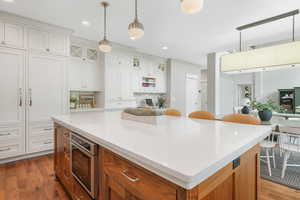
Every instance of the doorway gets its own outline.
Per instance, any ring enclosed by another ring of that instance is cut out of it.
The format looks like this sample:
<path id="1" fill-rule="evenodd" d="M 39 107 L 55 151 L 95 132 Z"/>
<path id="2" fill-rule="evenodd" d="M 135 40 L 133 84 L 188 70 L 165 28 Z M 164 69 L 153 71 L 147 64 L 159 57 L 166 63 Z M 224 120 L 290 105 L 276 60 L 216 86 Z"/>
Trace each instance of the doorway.
<path id="1" fill-rule="evenodd" d="M 198 76 L 193 74 L 187 74 L 186 77 L 186 106 L 185 104 L 186 110 L 185 108 L 187 116 L 190 113 L 200 109 L 201 107 L 200 92 L 201 94 L 200 87 L 200 81 Z"/>

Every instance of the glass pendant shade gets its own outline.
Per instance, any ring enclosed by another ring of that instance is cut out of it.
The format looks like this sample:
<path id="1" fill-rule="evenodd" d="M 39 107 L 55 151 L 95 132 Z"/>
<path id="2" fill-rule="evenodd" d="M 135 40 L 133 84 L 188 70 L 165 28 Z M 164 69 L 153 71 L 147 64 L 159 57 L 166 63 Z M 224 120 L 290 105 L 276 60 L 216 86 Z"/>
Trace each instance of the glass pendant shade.
<path id="1" fill-rule="evenodd" d="M 200 11 L 203 7 L 203 0 L 181 0 L 181 7 L 182 11 L 188 14 L 192 14 Z"/>
<path id="2" fill-rule="evenodd" d="M 112 47 L 110 43 L 107 39 L 104 39 L 100 41 L 99 44 L 99 50 L 105 53 L 107 53 L 111 52 L 112 48 Z"/>
<path id="3" fill-rule="evenodd" d="M 135 21 L 133 23 L 129 24 L 128 30 L 129 36 L 130 38 L 134 40 L 143 37 L 144 33 L 144 29 L 143 24 L 141 24 L 136 18 Z"/>
<path id="4" fill-rule="evenodd" d="M 139 22 L 138 17 L 137 4 L 137 0 L 135 0 L 135 16 L 134 20 L 131 24 L 130 23 L 128 27 L 128 31 L 130 39 L 134 40 L 137 39 L 142 38 L 144 35 L 144 28 L 143 24 Z"/>

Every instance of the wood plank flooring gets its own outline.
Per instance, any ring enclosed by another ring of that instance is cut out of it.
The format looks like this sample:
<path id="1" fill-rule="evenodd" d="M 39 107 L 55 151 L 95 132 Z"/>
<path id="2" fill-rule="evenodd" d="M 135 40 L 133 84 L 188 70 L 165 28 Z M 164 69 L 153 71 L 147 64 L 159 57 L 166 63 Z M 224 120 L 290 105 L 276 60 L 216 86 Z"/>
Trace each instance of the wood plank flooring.
<path id="1" fill-rule="evenodd" d="M 292 189 L 288 187 L 278 184 L 262 179 L 262 188 L 260 196 L 260 200 L 300 200 L 300 191 L 298 190 Z"/>
<path id="2" fill-rule="evenodd" d="M 63 188 L 57 180 L 56 182 L 54 175 L 53 162 L 53 158 L 52 154 L 47 156 L 39 157 L 27 160 L 18 161 L 16 162 L 3 165 L 0 165 L 0 200 L 67 200 L 69 199 Z"/>
<path id="3" fill-rule="evenodd" d="M 58 181 L 56 181 L 54 176 L 53 161 L 53 155 L 48 155 L 46 156 L 39 157 L 31 159 L 19 161 L 12 163 L 0 165 L 0 200 L 70 200 L 63 188 Z M 300 200 L 300 191 L 299 191 L 277 184 L 264 180 L 262 180 L 262 188 L 259 200 Z"/>

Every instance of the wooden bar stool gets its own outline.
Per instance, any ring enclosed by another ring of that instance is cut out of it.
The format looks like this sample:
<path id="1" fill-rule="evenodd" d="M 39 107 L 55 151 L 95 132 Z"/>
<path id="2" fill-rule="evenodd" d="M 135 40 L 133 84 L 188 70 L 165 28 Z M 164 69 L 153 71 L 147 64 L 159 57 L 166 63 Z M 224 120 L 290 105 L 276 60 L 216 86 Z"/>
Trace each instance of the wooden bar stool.
<path id="1" fill-rule="evenodd" d="M 214 120 L 215 118 L 213 114 L 209 112 L 203 111 L 196 111 L 191 113 L 187 116 L 190 118 L 201 119 L 210 120 Z"/>
<path id="2" fill-rule="evenodd" d="M 173 116 L 181 116 L 181 112 L 175 109 L 167 109 L 164 113 L 164 115 Z"/>
<path id="3" fill-rule="evenodd" d="M 250 115 L 242 114 L 229 114 L 231 115 L 224 116 L 222 120 L 226 122 L 240 123 L 244 124 L 261 125 L 261 122 L 254 117 Z"/>
<path id="4" fill-rule="evenodd" d="M 274 140 L 274 135 L 273 137 L 269 136 L 268 138 L 260 143 L 260 147 L 265 149 L 266 151 L 266 156 L 260 156 L 260 157 L 262 161 L 267 163 L 268 167 L 269 176 L 272 176 L 271 168 L 271 164 L 270 159 L 271 157 L 273 160 L 274 169 L 275 167 L 276 169 L 275 156 L 274 150 L 276 146 L 276 142 L 272 141 Z M 240 114 L 232 114 L 230 115 L 224 116 L 222 120 L 227 122 L 240 123 L 244 124 L 261 125 L 261 122 L 257 119 L 254 117 L 250 115 Z M 269 150 L 273 151 L 271 156 Z M 266 161 L 261 158 L 265 158 L 267 159 Z"/>

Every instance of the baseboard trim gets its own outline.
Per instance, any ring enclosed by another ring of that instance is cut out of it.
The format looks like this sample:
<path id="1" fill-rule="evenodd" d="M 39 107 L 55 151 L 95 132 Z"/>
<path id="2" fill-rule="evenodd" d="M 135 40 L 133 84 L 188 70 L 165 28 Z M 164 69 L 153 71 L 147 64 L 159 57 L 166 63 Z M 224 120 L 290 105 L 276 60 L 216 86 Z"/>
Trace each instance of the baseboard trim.
<path id="1" fill-rule="evenodd" d="M 49 150 L 47 151 L 46 151 L 34 153 L 23 155 L 11 158 L 7 158 L 7 159 L 0 160 L 0 164 L 3 164 L 17 161 L 22 160 L 29 159 L 35 157 L 43 156 L 45 155 L 52 154 L 53 152 L 53 150 Z"/>

